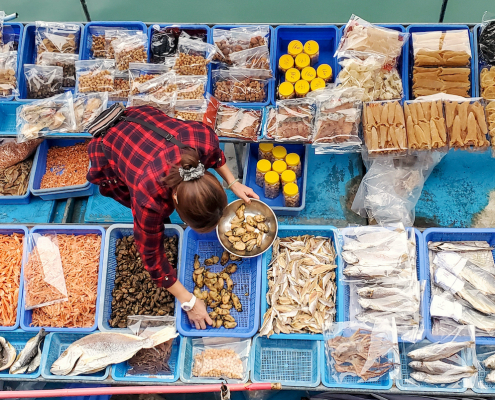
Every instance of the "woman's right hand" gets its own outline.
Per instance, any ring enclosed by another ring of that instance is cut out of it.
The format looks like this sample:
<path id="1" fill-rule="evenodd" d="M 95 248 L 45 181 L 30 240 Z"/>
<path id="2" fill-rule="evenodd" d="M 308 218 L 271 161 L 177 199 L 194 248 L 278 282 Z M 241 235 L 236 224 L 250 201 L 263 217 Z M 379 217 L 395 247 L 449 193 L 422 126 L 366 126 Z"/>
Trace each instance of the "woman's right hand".
<path id="1" fill-rule="evenodd" d="M 195 303 L 193 308 L 189 311 L 187 313 L 190 323 L 195 325 L 196 329 L 206 329 L 206 324 L 212 326 L 213 322 L 208 314 L 205 304 L 203 300 L 197 299 Z"/>

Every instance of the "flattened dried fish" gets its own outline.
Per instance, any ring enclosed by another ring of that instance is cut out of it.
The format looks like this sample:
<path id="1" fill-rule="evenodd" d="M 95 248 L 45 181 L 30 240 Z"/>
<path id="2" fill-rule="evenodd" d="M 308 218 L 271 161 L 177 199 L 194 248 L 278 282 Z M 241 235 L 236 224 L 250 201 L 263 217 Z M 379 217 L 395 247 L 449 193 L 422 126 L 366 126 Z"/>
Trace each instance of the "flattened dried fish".
<path id="1" fill-rule="evenodd" d="M 456 242 L 428 242 L 428 249 L 436 251 L 460 251 L 464 252 L 485 250 L 493 250 L 494 248 L 490 246 L 488 242 L 484 241 L 460 241 Z"/>
<path id="2" fill-rule="evenodd" d="M 443 374 L 450 375 L 455 375 L 464 373 L 468 373 L 472 374 L 477 371 L 476 367 L 472 366 L 461 366 L 437 360 L 437 361 L 426 362 L 418 361 L 411 361 L 409 364 L 410 367 L 418 371 L 424 372 L 428 374 L 435 375 L 439 375 Z"/>
<path id="3" fill-rule="evenodd" d="M 422 361 L 436 361 L 445 358 L 447 358 L 457 353 L 466 347 L 473 346 L 475 342 L 467 341 L 462 342 L 452 342 L 432 344 L 418 349 L 408 353 L 407 356 L 413 360 Z"/>
<path id="4" fill-rule="evenodd" d="M 485 378 L 485 381 L 491 383 L 495 383 L 495 370 L 491 371 Z"/>
<path id="5" fill-rule="evenodd" d="M 426 373 L 422 372 L 411 372 L 410 377 L 419 382 L 424 382 L 430 384 L 447 384 L 456 382 L 461 379 L 471 377 L 474 373 L 449 374 L 437 375 L 430 375 Z"/>
<path id="6" fill-rule="evenodd" d="M 483 361 L 484 366 L 487 368 L 491 369 L 495 369 L 495 354 Z"/>
<path id="7" fill-rule="evenodd" d="M 411 326 L 418 325 L 419 323 L 412 314 L 401 313 L 397 313 L 385 311 L 385 312 L 373 310 L 368 310 L 356 315 L 356 319 L 361 322 L 365 322 L 367 323 L 374 324 L 376 319 L 390 319 L 391 317 L 395 317 L 396 325 L 407 325 Z"/>

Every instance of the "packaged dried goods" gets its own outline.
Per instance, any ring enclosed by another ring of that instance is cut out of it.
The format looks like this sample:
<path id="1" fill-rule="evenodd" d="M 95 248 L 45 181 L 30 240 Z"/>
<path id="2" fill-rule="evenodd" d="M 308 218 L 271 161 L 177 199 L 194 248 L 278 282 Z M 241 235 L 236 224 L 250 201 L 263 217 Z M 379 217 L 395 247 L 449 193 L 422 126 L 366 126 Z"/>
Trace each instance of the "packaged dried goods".
<path id="1" fill-rule="evenodd" d="M 287 54 L 280 56 L 278 63 L 278 68 L 280 72 L 284 74 L 290 69 L 294 67 L 294 59 L 291 55 Z"/>
<path id="2" fill-rule="evenodd" d="M 318 63 L 319 59 L 319 43 L 313 40 L 308 40 L 304 45 L 303 51 L 306 54 L 310 57 L 310 65 L 314 65 Z"/>
<path id="3" fill-rule="evenodd" d="M 30 140 L 30 141 L 22 143 L 17 143 L 16 139 L 10 138 L 0 139 L 0 171 L 23 161 L 30 157 L 36 150 L 38 146 L 43 140 L 43 139 Z"/>
<path id="4" fill-rule="evenodd" d="M 495 148 L 495 102 L 489 102 L 485 108 L 488 125 L 489 132 L 492 149 Z"/>
<path id="5" fill-rule="evenodd" d="M 301 53 L 295 57 L 295 68 L 301 71 L 305 68 L 310 66 L 311 65 L 311 61 L 310 57 L 306 54 L 305 53 Z"/>
<path id="6" fill-rule="evenodd" d="M 385 55 L 387 58 L 387 62 L 394 62 L 400 57 L 402 50 L 410 35 L 405 33 L 371 24 L 355 15 L 352 15 L 345 27 L 335 55 L 341 57 L 343 53 L 350 51 L 366 52 Z"/>
<path id="7" fill-rule="evenodd" d="M 42 66 L 31 64 L 24 64 L 24 73 L 26 81 L 27 93 L 27 97 L 31 99 L 40 99 L 52 97 L 63 92 L 62 86 L 63 82 L 63 68 L 56 66 Z"/>
<path id="8" fill-rule="evenodd" d="M 333 75 L 332 67 L 327 64 L 320 64 L 317 69 L 317 77 L 322 79 L 327 83 L 331 82 Z"/>
<path id="9" fill-rule="evenodd" d="M 109 95 L 106 91 L 101 93 L 92 93 L 85 95 L 78 95 L 74 100 L 74 111 L 77 125 L 76 132 L 85 132 L 88 125 L 94 121 L 107 107 L 108 99 Z"/>
<path id="10" fill-rule="evenodd" d="M 114 59 L 114 50 L 110 43 L 122 37 L 134 35 L 142 31 L 128 29 L 125 27 L 117 27 L 97 26 L 93 25 L 88 28 L 87 41 L 86 46 L 90 48 L 89 55 L 89 59 L 103 58 L 104 59 Z"/>
<path id="11" fill-rule="evenodd" d="M 33 160 L 29 159 L 18 163 L 5 169 L 0 169 L 0 196 L 24 196 L 27 192 L 28 186 Z M 1 317 L 0 322 L 1 324 Z"/>
<path id="12" fill-rule="evenodd" d="M 273 140 L 275 138 L 276 128 L 277 127 L 276 120 L 276 108 L 272 106 L 268 106 L 267 109 L 267 113 L 266 111 L 267 116 L 264 121 L 263 128 L 263 136 L 266 140 L 267 139 Z"/>
<path id="13" fill-rule="evenodd" d="M 465 67 L 470 65 L 471 57 L 471 50 L 469 32 L 467 29 L 456 30 L 425 32 L 417 32 L 412 34 L 412 42 L 414 58 L 414 66 L 420 67 L 433 66 L 456 67 Z"/>
<path id="14" fill-rule="evenodd" d="M 385 100 L 402 99 L 403 95 L 403 88 L 402 81 L 397 68 L 385 66 L 381 69 L 380 69 L 376 78 L 374 92 L 374 100 Z"/>
<path id="15" fill-rule="evenodd" d="M 219 137 L 231 137 L 246 140 L 256 141 L 260 130 L 262 117 L 262 110 L 257 110 L 224 105 L 220 105 L 217 115 L 215 131 Z"/>
<path id="16" fill-rule="evenodd" d="M 169 72 L 159 75 L 143 83 L 139 84 L 136 88 L 138 93 L 143 94 L 151 95 L 155 98 L 159 100 L 164 101 L 168 99 L 174 99 L 174 103 L 177 98 L 178 90 L 176 79 L 176 75 L 174 71 L 169 71 Z"/>
<path id="17" fill-rule="evenodd" d="M 214 95 L 217 99 L 223 102 L 263 102 L 267 99 L 268 83 L 272 79 L 270 70 L 260 70 L 241 68 L 231 68 L 228 70 L 216 70 L 212 72 Z"/>
<path id="18" fill-rule="evenodd" d="M 114 76 L 114 83 L 113 90 L 109 94 L 109 99 L 113 101 L 126 100 L 130 93 L 130 88 L 129 71 L 123 72 L 116 72 Z"/>
<path id="19" fill-rule="evenodd" d="M 184 37 L 179 37 L 178 52 L 175 61 L 174 69 L 178 75 L 207 75 L 208 71 L 208 65 L 211 61 L 216 51 L 215 46 L 198 40 L 191 39 Z"/>
<path id="20" fill-rule="evenodd" d="M 43 52 L 40 56 L 38 64 L 44 66 L 55 66 L 63 68 L 63 87 L 75 87 L 76 78 L 75 63 L 78 59 L 79 56 L 76 54 L 64 54 L 48 52 Z"/>
<path id="21" fill-rule="evenodd" d="M 444 101 L 446 127 L 449 138 L 449 147 L 458 149 L 481 148 L 486 148 L 490 144 L 487 138 L 488 129 L 484 109 L 481 98 L 475 98 L 462 101 L 448 100 Z"/>
<path id="22" fill-rule="evenodd" d="M 315 91 L 323 89 L 327 86 L 326 85 L 325 81 L 321 78 L 316 78 L 311 81 L 310 86 L 311 91 Z"/>
<path id="23" fill-rule="evenodd" d="M 310 84 L 312 80 L 316 78 L 316 70 L 312 67 L 305 67 L 301 72 L 301 79 L 308 81 Z"/>
<path id="24" fill-rule="evenodd" d="M 296 183 L 297 185 L 297 178 L 295 173 L 293 170 L 287 169 L 281 174 L 281 178 L 282 188 L 283 188 L 289 183 Z"/>
<path id="25" fill-rule="evenodd" d="M 296 57 L 303 52 L 303 44 L 298 40 L 292 40 L 288 45 L 288 54 L 290 55 L 294 58 Z"/>
<path id="26" fill-rule="evenodd" d="M 0 53 L 0 97 L 7 97 L 15 95 L 17 92 L 17 81 L 16 77 L 17 71 L 17 59 L 18 55 L 17 51 L 11 51 L 7 52 Z"/>
<path id="27" fill-rule="evenodd" d="M 178 93 L 178 100 L 185 100 L 204 99 L 206 91 L 207 77 L 202 75 L 197 76 L 191 75 L 189 76 L 177 76 L 176 81 Z"/>
<path id="28" fill-rule="evenodd" d="M 103 58 L 110 59 L 115 59 L 115 50 L 113 46 L 113 43 L 120 39 L 128 38 L 132 36 L 144 34 L 142 31 L 132 30 L 128 30 L 120 28 L 116 28 L 114 29 L 108 29 L 104 30 L 105 50 L 105 57 Z"/>
<path id="29" fill-rule="evenodd" d="M 76 128 L 76 123 L 73 104 L 73 98 L 70 92 L 65 93 L 46 99 L 38 100 L 19 106 L 16 110 L 16 119 L 17 141 L 21 143 L 29 140 L 36 139 L 47 133 L 56 132 L 64 132 L 62 133 L 73 132 Z"/>
<path id="30" fill-rule="evenodd" d="M 295 97 L 298 98 L 304 98 L 309 93 L 310 89 L 310 84 L 306 81 L 301 79 L 294 84 Z"/>
<path id="31" fill-rule="evenodd" d="M 495 21 L 490 13 L 485 12 L 482 19 L 478 41 L 480 57 L 481 61 L 485 63 L 490 65 L 495 63 L 495 44 L 494 40 L 495 36 Z"/>
<path id="32" fill-rule="evenodd" d="M 398 101 L 389 101 L 387 102 L 378 102 L 364 103 L 363 108 L 363 131 L 365 141 L 369 154 L 399 154 L 407 152 L 407 140 L 405 122 L 403 109 Z"/>
<path id="33" fill-rule="evenodd" d="M 272 143 L 268 143 L 264 142 L 266 143 L 261 143 L 259 144 L 258 153 L 258 160 L 266 159 L 267 160 L 271 162 L 273 162 L 273 156 L 272 151 L 274 147 Z"/>
<path id="34" fill-rule="evenodd" d="M 146 63 L 148 57 L 147 53 L 148 43 L 147 34 L 140 32 L 135 35 L 132 35 L 119 38 L 111 43 L 114 51 L 116 69 L 120 71 L 124 71 L 129 69 L 129 63 Z"/>
<path id="35" fill-rule="evenodd" d="M 295 68 L 291 68 L 285 72 L 285 78 L 286 82 L 288 82 L 294 84 L 301 79 L 301 74 L 299 70 Z"/>
<path id="36" fill-rule="evenodd" d="M 128 99 L 127 107 L 137 107 L 147 105 L 149 105 L 158 109 L 170 117 L 175 117 L 176 92 L 170 96 L 166 96 L 162 98 L 158 98 L 153 94 L 144 94 L 130 95 Z"/>
<path id="37" fill-rule="evenodd" d="M 295 93 L 294 86 L 289 82 L 282 82 L 279 86 L 277 91 L 278 93 L 278 98 L 282 100 L 289 99 L 291 99 L 295 97 Z"/>
<path id="38" fill-rule="evenodd" d="M 260 159 L 257 163 L 256 174 L 255 181 L 258 186 L 263 187 L 264 187 L 265 178 L 265 174 L 270 171 L 271 171 L 271 162 L 267 159 Z"/>
<path id="39" fill-rule="evenodd" d="M 206 30 L 202 28 L 194 29 L 184 29 L 179 26 L 170 26 L 162 27 L 158 25 L 153 25 L 151 38 L 150 49 L 151 51 L 150 62 L 158 64 L 159 63 L 166 63 L 170 60 L 172 60 L 176 53 L 179 39 L 181 36 L 205 42 L 207 38 Z"/>
<path id="40" fill-rule="evenodd" d="M 171 68 L 164 64 L 154 64 L 140 63 L 130 62 L 129 65 L 129 79 L 131 88 L 130 90 L 130 94 L 135 94 L 139 93 L 138 87 L 139 85 L 165 73 L 169 72 Z"/>
<path id="41" fill-rule="evenodd" d="M 495 67 L 491 67 L 486 67 L 481 70 L 480 75 L 480 81 L 481 95 L 484 99 L 489 100 L 495 100 Z"/>
<path id="42" fill-rule="evenodd" d="M 99 58 L 106 58 L 105 39 L 105 32 L 107 30 L 103 27 L 94 27 L 90 30 L 91 34 L 90 57 L 90 59 Z"/>
<path id="43" fill-rule="evenodd" d="M 95 60 L 76 61 L 76 93 L 101 92 L 111 92 L 114 90 L 115 62 L 112 60 L 103 60 L 99 59 Z"/>
<path id="44" fill-rule="evenodd" d="M 281 184 L 280 181 L 280 176 L 276 171 L 270 171 L 265 174 L 264 179 L 264 194 L 265 198 L 269 199 L 273 199 L 277 198 L 280 193 L 280 188 Z"/>
<path id="45" fill-rule="evenodd" d="M 40 55 L 44 52 L 67 53 L 74 54 L 78 53 L 80 33 L 80 26 L 77 24 L 70 23 L 48 22 L 36 21 L 35 42 L 38 60 Z"/>
<path id="46" fill-rule="evenodd" d="M 227 381 L 247 381 L 248 377 L 248 362 L 250 347 L 250 340 L 244 340 L 224 338 L 198 338 L 192 340 L 192 354 L 193 360 L 192 375 L 198 377 L 206 378 L 227 379 Z"/>
<path id="47" fill-rule="evenodd" d="M 287 165 L 285 161 L 281 160 L 276 160 L 278 161 L 274 161 L 272 165 L 272 170 L 278 174 L 280 177 L 282 173 L 287 170 Z"/>
<path id="48" fill-rule="evenodd" d="M 272 154 L 273 158 L 272 162 L 279 160 L 285 160 L 287 153 L 287 151 L 285 147 L 281 146 L 275 146 L 272 151 Z"/>
<path id="49" fill-rule="evenodd" d="M 425 96 L 440 93 L 445 93 L 465 97 L 469 97 L 469 93 L 471 88 L 470 75 L 471 72 L 470 68 L 455 68 L 435 67 L 431 68 L 419 67 L 413 67 L 413 84 L 412 88 L 414 97 Z"/>
<path id="50" fill-rule="evenodd" d="M 175 107 L 175 118 L 180 120 L 191 121 L 203 122 L 204 117 L 207 111 L 208 105 L 208 101 L 204 99 L 202 100 L 177 100 Z"/>
<path id="51" fill-rule="evenodd" d="M 420 101 L 412 101 L 404 103 L 404 112 L 406 121 L 406 125 L 408 148 L 412 150 L 446 149 L 448 146 L 448 141 L 443 109 L 443 104 L 441 100 L 431 101 L 422 100 Z"/>
<path id="52" fill-rule="evenodd" d="M 281 100 L 276 102 L 276 122 L 277 126 L 274 136 L 275 140 L 280 141 L 297 141 L 310 142 L 313 128 L 315 109 L 315 99 L 304 98 L 304 99 Z"/>
<path id="53" fill-rule="evenodd" d="M 230 54 L 230 59 L 234 67 L 246 68 L 253 69 L 259 69 L 270 70 L 270 56 L 268 46 L 264 45 L 263 46 L 255 47 L 244 50 Z"/>
<path id="54" fill-rule="evenodd" d="M 283 185 L 284 207 L 299 207 L 300 203 L 300 198 L 299 189 L 296 183 L 288 183 L 284 185 Z"/>
<path id="55" fill-rule="evenodd" d="M 285 161 L 287 166 L 287 169 L 293 171 L 296 175 L 299 179 L 302 175 L 302 166 L 301 162 L 300 157 L 297 153 L 290 153 L 285 157 Z"/>

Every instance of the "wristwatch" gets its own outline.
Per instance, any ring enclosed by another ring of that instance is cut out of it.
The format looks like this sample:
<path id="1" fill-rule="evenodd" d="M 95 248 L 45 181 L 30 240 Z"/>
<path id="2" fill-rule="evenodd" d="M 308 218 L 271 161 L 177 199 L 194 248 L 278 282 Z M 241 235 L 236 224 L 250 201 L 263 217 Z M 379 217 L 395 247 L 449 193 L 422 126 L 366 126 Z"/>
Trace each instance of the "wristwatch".
<path id="1" fill-rule="evenodd" d="M 181 307 L 185 312 L 191 311 L 195 304 L 197 299 L 196 296 L 193 295 L 190 301 L 182 303 Z"/>

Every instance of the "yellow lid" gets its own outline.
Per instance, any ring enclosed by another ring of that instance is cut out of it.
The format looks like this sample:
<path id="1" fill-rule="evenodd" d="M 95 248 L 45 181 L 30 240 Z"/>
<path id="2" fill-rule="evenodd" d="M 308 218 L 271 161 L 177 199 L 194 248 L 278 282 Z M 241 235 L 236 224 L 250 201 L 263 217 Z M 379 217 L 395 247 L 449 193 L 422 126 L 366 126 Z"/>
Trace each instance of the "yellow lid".
<path id="1" fill-rule="evenodd" d="M 300 156 L 296 153 L 289 153 L 285 158 L 286 163 L 290 166 L 297 166 L 300 162 Z"/>
<path id="2" fill-rule="evenodd" d="M 304 52 L 309 55 L 315 55 L 319 50 L 319 46 L 317 42 L 313 40 L 308 40 L 304 45 Z"/>
<path id="3" fill-rule="evenodd" d="M 275 184 L 280 181 L 280 177 L 278 173 L 274 171 L 270 171 L 265 174 L 265 182 L 268 184 Z"/>
<path id="4" fill-rule="evenodd" d="M 285 161 L 279 160 L 275 161 L 274 160 L 272 167 L 273 171 L 277 172 L 279 175 L 287 169 L 287 165 Z"/>
<path id="5" fill-rule="evenodd" d="M 316 78 L 316 70 L 312 67 L 305 67 L 301 72 L 301 78 L 309 82 Z"/>
<path id="6" fill-rule="evenodd" d="M 282 181 L 287 183 L 287 182 L 291 183 L 296 181 L 296 175 L 294 171 L 290 170 L 285 170 L 281 175 L 281 177 Z"/>
<path id="7" fill-rule="evenodd" d="M 296 68 L 297 67 L 300 69 L 302 69 L 310 65 L 310 59 L 308 55 L 304 53 L 300 53 L 302 54 L 297 55 L 295 59 Z"/>
<path id="8" fill-rule="evenodd" d="M 304 80 L 300 80 L 294 85 L 296 93 L 296 94 L 301 95 L 305 95 L 309 92 L 310 86 L 308 82 Z"/>
<path id="9" fill-rule="evenodd" d="M 261 172 L 266 173 L 270 171 L 271 169 L 271 164 L 269 160 L 263 159 L 261 160 L 259 160 L 257 164 L 257 170 L 259 170 Z"/>
<path id="10" fill-rule="evenodd" d="M 294 63 L 294 59 L 291 55 L 287 54 L 283 55 L 282 55 L 279 60 L 279 67 L 284 70 L 287 70 L 293 67 Z"/>
<path id="11" fill-rule="evenodd" d="M 314 91 L 320 89 L 325 88 L 326 84 L 324 80 L 321 78 L 316 78 L 311 81 L 311 90 Z"/>
<path id="12" fill-rule="evenodd" d="M 296 40 L 294 40 L 290 42 L 288 46 L 288 52 L 291 56 L 295 57 L 303 51 L 303 45 L 300 41 Z"/>
<path id="13" fill-rule="evenodd" d="M 298 69 L 294 68 L 290 68 L 290 69 L 286 71 L 285 76 L 285 80 L 293 84 L 297 82 L 300 78 L 300 72 Z"/>
<path id="14" fill-rule="evenodd" d="M 293 196 L 297 194 L 299 191 L 297 184 L 293 183 L 287 183 L 283 189 L 284 193 L 285 194 L 289 196 Z M 266 175 L 265 176 L 266 178 Z"/>
<path id="15" fill-rule="evenodd" d="M 285 97 L 289 97 L 294 92 L 294 88 L 292 83 L 288 82 L 284 82 L 280 84 L 278 89 L 279 93 L 280 96 Z"/>
<path id="16" fill-rule="evenodd" d="M 284 159 L 287 154 L 285 147 L 281 146 L 277 146 L 273 148 L 272 152 L 273 156 L 277 159 Z"/>
<path id="17" fill-rule="evenodd" d="M 330 79 L 332 76 L 332 67 L 327 64 L 321 64 L 317 69 L 317 75 L 318 77 L 323 79 L 326 80 Z"/>
<path id="18" fill-rule="evenodd" d="M 259 143 L 259 148 L 264 152 L 271 152 L 274 146 L 272 145 L 274 144 L 269 142 Z"/>

